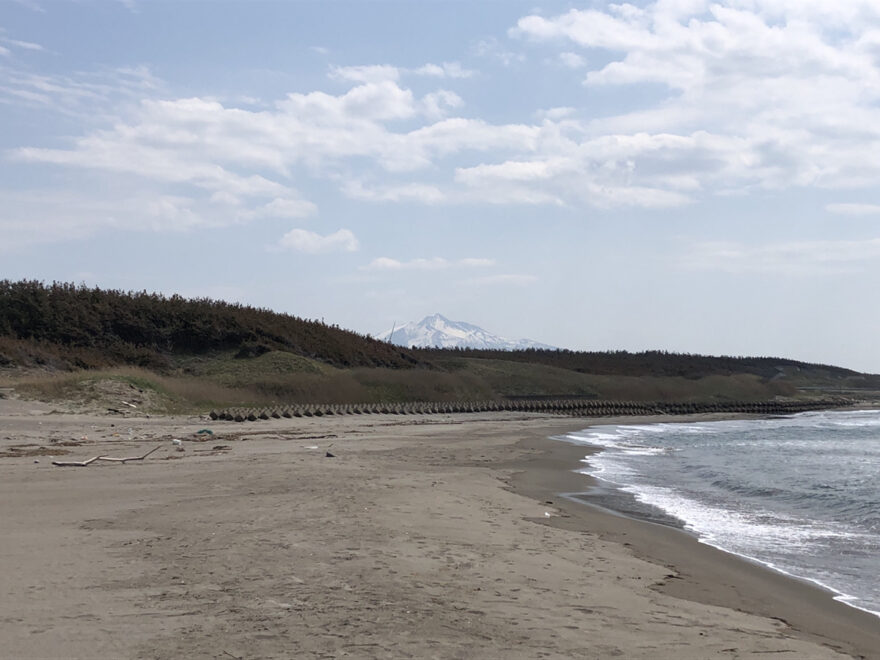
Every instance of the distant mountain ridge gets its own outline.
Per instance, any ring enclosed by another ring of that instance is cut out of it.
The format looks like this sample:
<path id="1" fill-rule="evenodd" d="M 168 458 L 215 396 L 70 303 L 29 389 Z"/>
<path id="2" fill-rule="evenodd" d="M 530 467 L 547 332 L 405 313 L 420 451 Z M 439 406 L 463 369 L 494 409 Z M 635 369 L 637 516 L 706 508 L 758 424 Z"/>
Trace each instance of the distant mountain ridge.
<path id="1" fill-rule="evenodd" d="M 452 321 L 438 313 L 427 317 L 418 322 L 409 322 L 399 327 L 390 329 L 378 336 L 380 340 L 407 347 L 440 348 L 466 348 L 496 350 L 522 350 L 530 348 L 555 350 L 555 347 L 527 339 L 512 340 L 491 333 L 475 325 L 460 321 Z"/>

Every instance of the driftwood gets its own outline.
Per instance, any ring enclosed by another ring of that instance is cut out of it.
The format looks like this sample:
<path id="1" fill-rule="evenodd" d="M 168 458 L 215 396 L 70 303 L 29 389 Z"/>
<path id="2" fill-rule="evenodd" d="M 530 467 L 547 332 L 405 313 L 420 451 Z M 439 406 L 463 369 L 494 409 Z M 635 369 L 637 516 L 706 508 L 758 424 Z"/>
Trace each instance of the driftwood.
<path id="1" fill-rule="evenodd" d="M 160 449 L 162 445 L 160 445 L 140 456 L 130 457 L 109 457 L 101 456 L 97 459 L 110 462 L 119 462 L 124 463 L 130 461 L 142 461 L 151 454 Z"/>
<path id="2" fill-rule="evenodd" d="M 92 458 L 85 461 L 52 461 L 52 465 L 63 467 L 86 467 L 96 461 L 102 461 L 124 463 L 131 461 L 142 461 L 163 446 L 160 445 L 140 456 L 128 457 L 120 457 L 98 456 Z"/>
<path id="3" fill-rule="evenodd" d="M 52 464 L 56 466 L 67 467 L 67 466 L 76 467 L 85 467 L 98 460 L 102 457 L 96 456 L 92 458 L 85 461 L 52 461 Z"/>

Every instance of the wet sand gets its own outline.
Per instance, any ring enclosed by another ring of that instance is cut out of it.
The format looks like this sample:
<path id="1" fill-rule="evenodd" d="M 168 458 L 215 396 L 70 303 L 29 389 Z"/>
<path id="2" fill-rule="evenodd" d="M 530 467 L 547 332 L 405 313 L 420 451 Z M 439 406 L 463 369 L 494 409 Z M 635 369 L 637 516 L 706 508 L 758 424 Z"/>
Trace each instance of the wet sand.
<path id="1" fill-rule="evenodd" d="M 669 574 L 651 588 L 675 597 L 756 614 L 784 622 L 801 636 L 858 657 L 880 657 L 880 618 L 834 600 L 832 593 L 809 582 L 795 579 L 699 542 L 694 536 L 679 529 L 626 517 L 583 502 L 558 497 L 553 501 L 565 515 L 547 520 L 545 524 L 575 531 L 586 530 L 625 546 L 633 555 L 669 568 Z M 573 473 L 589 448 L 550 439 L 524 441 L 533 456 L 521 459 L 522 469 L 511 477 L 510 484 L 514 491 L 538 499 L 554 494 L 583 491 L 585 476 Z M 606 420 L 606 423 L 638 423 L 629 418 L 625 420 Z M 567 465 L 569 469 L 560 481 L 559 474 Z"/>
<path id="2" fill-rule="evenodd" d="M 234 424 L 179 417 L 139 418 L 50 414 L 47 406 L 0 399 L 0 557 L 0 658 L 284 658 L 289 657 L 582 658 L 803 658 L 880 657 L 880 620 L 833 601 L 828 593 L 709 548 L 677 530 L 623 518 L 555 495 L 587 489 L 590 480 L 571 471 L 585 450 L 549 438 L 596 422 L 538 415 L 350 416 Z M 145 461 L 125 464 L 98 462 L 84 468 L 53 468 L 50 453 L 68 451 L 57 459 L 82 460 L 96 455 L 131 456 L 162 447 Z"/>

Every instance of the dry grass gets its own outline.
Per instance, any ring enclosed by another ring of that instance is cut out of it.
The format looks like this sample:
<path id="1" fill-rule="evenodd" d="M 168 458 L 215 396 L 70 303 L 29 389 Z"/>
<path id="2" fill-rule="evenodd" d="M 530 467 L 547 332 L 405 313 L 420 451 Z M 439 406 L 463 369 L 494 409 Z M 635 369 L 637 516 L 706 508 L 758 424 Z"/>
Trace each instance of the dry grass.
<path id="1" fill-rule="evenodd" d="M 185 374 L 203 378 L 232 387 L 237 387 L 244 383 L 251 383 L 257 380 L 271 376 L 284 376 L 294 374 L 331 375 L 340 371 L 340 370 L 319 361 L 284 351 L 270 351 L 257 357 L 245 359 L 237 359 L 234 352 L 226 352 L 207 357 L 184 358 L 179 361 L 180 370 Z"/>
<path id="2" fill-rule="evenodd" d="M 27 398 L 57 402 L 67 402 L 75 407 L 87 408 L 121 407 L 124 400 L 145 411 L 154 412 L 166 412 L 174 397 L 163 388 L 162 378 L 146 370 L 133 367 L 123 367 L 103 370 L 52 373 L 42 372 L 33 372 L 5 378 L 7 385 L 13 387 L 18 394 Z"/>
<path id="3" fill-rule="evenodd" d="M 766 382 L 754 375 L 712 376 L 696 379 L 679 377 L 633 376 L 617 376 L 586 374 L 550 366 L 474 358 L 458 360 L 450 364 L 457 374 L 470 374 L 481 379 L 490 390 L 502 396 L 533 396 L 586 397 L 606 400 L 707 402 L 715 400 L 755 400 L 770 399 L 777 395 L 793 395 L 796 388 L 779 381 Z"/>
<path id="4" fill-rule="evenodd" d="M 493 360 L 463 358 L 444 362 L 445 370 L 369 368 L 337 369 L 300 356 L 276 351 L 251 359 L 233 359 L 232 354 L 187 360 L 173 375 L 161 375 L 142 368 L 131 367 L 60 373 L 32 372 L 24 375 L 8 372 L 0 381 L 0 386 L 12 386 L 21 396 L 94 409 L 121 407 L 120 401 L 133 401 L 142 412 L 181 413 L 230 406 L 258 406 L 285 403 L 326 403 L 484 400 L 509 396 L 581 397 L 616 400 L 653 401 L 688 401 L 763 400 L 796 393 L 792 386 L 776 382 L 765 382 L 753 375 L 714 376 L 698 379 L 667 377 L 597 376 L 548 366 Z"/>

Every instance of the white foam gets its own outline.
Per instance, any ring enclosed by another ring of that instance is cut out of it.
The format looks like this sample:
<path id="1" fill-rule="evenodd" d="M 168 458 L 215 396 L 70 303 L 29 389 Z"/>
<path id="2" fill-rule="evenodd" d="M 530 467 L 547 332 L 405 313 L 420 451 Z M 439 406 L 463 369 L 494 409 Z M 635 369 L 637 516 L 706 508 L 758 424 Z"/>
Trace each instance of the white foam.
<path id="1" fill-rule="evenodd" d="M 640 446 L 636 447 L 628 447 L 623 449 L 623 453 L 629 455 L 656 455 L 666 453 L 669 448 L 661 447 L 655 447 Z"/>
<path id="2" fill-rule="evenodd" d="M 770 548 L 789 553 L 794 543 L 808 550 L 809 544 L 831 539 L 842 539 L 871 538 L 865 534 L 844 525 L 820 524 L 806 519 L 780 515 L 766 510 L 740 511 L 714 506 L 691 499 L 667 487 L 638 485 L 640 486 L 624 486 L 621 490 L 633 494 L 637 501 L 654 506 L 683 521 L 686 527 L 708 541 L 718 542 L 727 547 L 736 548 L 744 552 L 752 552 Z"/>
<path id="3" fill-rule="evenodd" d="M 874 418 L 875 419 L 852 420 L 837 420 L 830 422 L 835 426 L 842 427 L 865 428 L 876 427 L 880 426 L 880 419 Z"/>
<path id="4" fill-rule="evenodd" d="M 678 451 L 687 446 L 699 446 L 703 451 L 716 445 L 726 448 L 738 447 L 747 452 L 754 447 L 766 447 L 767 437 L 773 437 L 776 448 L 808 451 L 815 448 L 815 441 L 767 435 L 777 429 L 789 427 L 797 436 L 797 429 L 819 429 L 880 427 L 880 411 L 822 411 L 764 420 L 735 420 L 694 424 L 671 423 L 596 427 L 571 436 L 576 441 L 600 447 L 604 450 L 583 459 L 586 464 L 580 471 L 615 485 L 641 503 L 656 507 L 679 520 L 704 543 L 763 564 L 779 572 L 810 581 L 834 593 L 836 600 L 878 616 L 880 612 L 863 606 L 859 598 L 829 583 L 854 584 L 844 573 L 837 577 L 819 566 L 792 568 L 799 564 L 797 557 L 822 556 L 832 552 L 838 541 L 852 541 L 863 547 L 878 543 L 875 536 L 848 525 L 831 521 L 823 522 L 779 513 L 760 508 L 746 508 L 745 502 L 732 501 L 717 506 L 709 501 L 699 501 L 666 486 L 640 483 L 650 472 L 651 458 Z M 720 436 L 694 445 L 666 434 Z M 819 577 L 803 577 L 811 572 Z"/>

